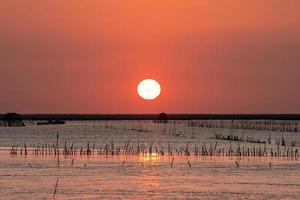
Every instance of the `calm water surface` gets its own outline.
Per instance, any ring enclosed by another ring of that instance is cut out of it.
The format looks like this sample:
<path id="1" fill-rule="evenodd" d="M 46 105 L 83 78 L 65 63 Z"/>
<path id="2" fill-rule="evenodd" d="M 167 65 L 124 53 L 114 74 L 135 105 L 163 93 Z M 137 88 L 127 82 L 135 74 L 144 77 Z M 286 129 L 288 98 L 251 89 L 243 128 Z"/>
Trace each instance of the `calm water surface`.
<path id="1" fill-rule="evenodd" d="M 180 123 L 163 125 L 150 122 L 133 122 L 122 121 L 118 122 L 74 122 L 59 126 L 40 126 L 30 125 L 20 128 L 0 128 L 0 199 L 52 199 L 57 179 L 59 177 L 55 199 L 300 199 L 300 161 L 283 158 L 256 158 L 180 156 L 162 156 L 155 154 L 149 155 L 119 156 L 90 156 L 60 157 L 60 166 L 57 165 L 57 156 L 35 156 L 31 154 L 24 156 L 12 156 L 9 152 L 10 145 L 21 145 L 25 143 L 29 146 L 34 145 L 41 145 L 46 142 L 55 144 L 57 131 L 59 135 L 61 148 L 66 140 L 69 146 L 73 142 L 78 149 L 87 145 L 88 141 L 102 147 L 107 143 L 113 142 L 117 146 L 121 147 L 129 141 L 134 144 L 138 141 L 147 144 L 153 144 L 159 147 L 171 144 L 175 146 L 198 145 L 215 141 L 211 138 L 216 130 L 187 127 L 184 122 Z M 244 131 L 242 134 L 264 139 L 269 133 L 250 131 Z M 300 139 L 298 135 L 285 133 L 288 140 Z M 282 133 L 272 133 L 272 139 L 280 138 Z M 218 141 L 220 146 L 227 146 L 226 141 Z M 229 133 L 229 130 L 217 130 L 218 132 Z M 235 161 L 241 166 L 238 168 Z M 171 162 L 174 157 L 173 167 Z M 234 134 L 240 134 L 237 130 Z M 189 160 L 191 167 L 187 164 Z"/>

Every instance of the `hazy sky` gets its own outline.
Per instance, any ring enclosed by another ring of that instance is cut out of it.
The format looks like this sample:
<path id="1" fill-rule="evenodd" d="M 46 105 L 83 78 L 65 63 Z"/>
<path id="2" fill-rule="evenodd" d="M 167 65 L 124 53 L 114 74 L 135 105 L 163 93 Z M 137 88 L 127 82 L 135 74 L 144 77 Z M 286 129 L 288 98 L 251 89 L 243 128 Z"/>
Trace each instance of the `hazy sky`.
<path id="1" fill-rule="evenodd" d="M 161 112 L 174 113 L 300 113 L 300 0 L 172 0 L 43 0 L 0 0 L 0 113 L 10 112 L 29 113 L 157 113 Z M 154 78 L 162 84 L 161 96 L 153 101 L 144 101 L 136 94 L 136 86 L 143 78 Z"/>

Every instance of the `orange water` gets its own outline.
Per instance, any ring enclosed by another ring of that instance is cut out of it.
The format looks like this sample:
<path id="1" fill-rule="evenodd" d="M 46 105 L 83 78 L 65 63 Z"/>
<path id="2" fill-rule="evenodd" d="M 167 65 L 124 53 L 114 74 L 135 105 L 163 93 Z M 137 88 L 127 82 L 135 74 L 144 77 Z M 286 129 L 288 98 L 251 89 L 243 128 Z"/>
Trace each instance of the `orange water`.
<path id="1" fill-rule="evenodd" d="M 179 156 L 160 156 L 155 154 L 134 156 L 92 156 L 88 158 L 78 156 L 65 158 L 60 155 L 60 166 L 57 165 L 57 157 L 51 156 L 11 156 L 7 150 L 0 150 L 0 199 L 52 199 L 57 178 L 59 178 L 55 199 L 300 199 L 300 160 L 291 160 L 284 158 L 243 158 Z M 238 168 L 235 161 L 241 166 Z M 173 167 L 171 162 L 174 157 Z M 73 166 L 70 165 L 74 159 Z M 187 164 L 189 160 L 191 167 Z"/>

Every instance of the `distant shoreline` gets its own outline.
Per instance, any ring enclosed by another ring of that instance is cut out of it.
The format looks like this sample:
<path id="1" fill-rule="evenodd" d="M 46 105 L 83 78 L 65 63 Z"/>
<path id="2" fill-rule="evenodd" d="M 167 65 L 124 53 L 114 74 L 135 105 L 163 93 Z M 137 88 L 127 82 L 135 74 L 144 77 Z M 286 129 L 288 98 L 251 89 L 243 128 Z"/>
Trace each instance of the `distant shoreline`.
<path id="1" fill-rule="evenodd" d="M 97 120 L 300 120 L 300 114 L 168 114 L 163 113 L 159 114 L 21 114 L 19 115 L 22 120 L 37 121 L 42 120 L 40 121 L 47 120 L 59 120 L 74 121 Z M 0 114 L 0 120 L 4 119 L 4 115 Z"/>

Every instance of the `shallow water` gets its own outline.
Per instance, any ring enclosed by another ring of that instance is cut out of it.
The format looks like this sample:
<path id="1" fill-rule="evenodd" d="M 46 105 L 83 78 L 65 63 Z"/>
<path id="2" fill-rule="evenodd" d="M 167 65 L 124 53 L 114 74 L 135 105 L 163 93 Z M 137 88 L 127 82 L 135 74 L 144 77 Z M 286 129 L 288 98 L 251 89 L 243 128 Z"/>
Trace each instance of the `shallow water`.
<path id="1" fill-rule="evenodd" d="M 31 123 L 24 127 L 0 127 L 0 147 L 6 147 L 10 148 L 13 145 L 23 145 L 25 142 L 27 146 L 48 144 L 56 143 L 56 134 L 59 133 L 59 146 L 63 147 L 66 139 L 69 147 L 73 142 L 76 149 L 80 148 L 87 145 L 88 141 L 91 144 L 95 143 L 96 147 L 102 147 L 113 142 L 117 146 L 122 147 L 127 143 L 135 144 L 138 142 L 148 145 L 153 144 L 152 146 L 165 147 L 169 144 L 174 147 L 184 147 L 188 144 L 190 147 L 217 142 L 219 147 L 229 148 L 229 141 L 215 140 L 214 135 L 219 133 L 227 135 L 231 134 L 248 136 L 256 139 L 267 140 L 269 133 L 272 140 L 272 145 L 267 146 L 276 148 L 275 141 L 280 140 L 283 134 L 288 145 L 292 141 L 297 141 L 297 146 L 300 147 L 300 133 L 259 131 L 247 130 L 213 129 L 187 126 L 188 121 L 179 121 L 165 124 L 159 123 L 154 123 L 151 121 L 76 121 L 74 122 L 68 122 L 64 125 L 54 125 L 38 126 Z M 243 143 L 239 142 L 231 142 L 231 146 L 235 147 L 239 144 L 250 147 L 257 146 L 256 144 Z"/>
<path id="2" fill-rule="evenodd" d="M 72 122 L 65 125 L 45 126 L 39 126 L 31 125 L 19 128 L 10 128 L 4 127 L 0 128 L 1 139 L 0 144 L 0 199 L 52 199 L 57 178 L 59 178 L 55 199 L 300 199 L 300 163 L 298 159 L 261 157 L 230 157 L 214 156 L 210 157 L 198 156 L 163 156 L 156 154 L 145 154 L 126 156 L 107 156 L 99 155 L 67 157 L 60 156 L 60 165 L 57 164 L 57 157 L 41 155 L 35 156 L 30 151 L 27 156 L 11 155 L 9 149 L 12 145 L 21 145 L 25 142 L 28 146 L 56 142 L 56 135 L 58 131 L 60 138 L 60 147 L 63 147 L 66 138 L 69 147 L 72 142 L 79 148 L 86 145 L 88 141 L 93 142 L 100 146 L 113 141 L 116 146 L 122 147 L 129 141 L 133 143 L 140 142 L 162 146 L 166 146 L 169 142 L 175 146 L 198 145 L 215 141 L 212 137 L 215 131 L 228 134 L 230 130 L 220 129 L 215 130 L 210 129 L 186 127 L 185 122 L 163 125 L 150 122 L 120 121 L 118 122 Z M 264 139 L 268 136 L 268 132 L 256 131 L 235 131 L 234 134 L 244 134 L 252 137 Z M 292 140 L 299 140 L 299 135 L 292 133 L 284 133 L 287 141 Z M 267 147 L 277 146 L 273 142 L 283 134 L 275 132 L 272 135 L 272 144 Z M 218 145 L 228 147 L 228 141 L 219 141 Z M 232 146 L 238 145 L 236 142 L 232 142 Z M 239 167 L 235 164 L 237 160 Z M 137 131 L 141 129 L 145 132 Z M 172 168 L 171 164 L 174 157 Z"/>
<path id="3" fill-rule="evenodd" d="M 55 199 L 114 199 L 118 198 L 139 199 L 184 199 L 188 198 L 201 199 L 300 199 L 300 161 L 281 159 L 255 158 L 245 158 L 211 157 L 177 156 L 173 157 L 153 155 L 127 156 L 91 156 L 91 158 L 76 156 L 72 167 L 72 158 L 60 158 L 60 164 L 58 168 L 56 156 L 35 156 L 29 155 L 25 158 L 21 156 L 12 156 L 6 151 L 2 150 L 0 162 L 0 177 L 1 199 L 52 199 L 57 178 L 59 178 L 57 190 L 55 195 Z M 239 169 L 235 163 L 237 159 L 240 165 Z M 175 159 L 171 168 L 171 159 Z M 270 161 L 273 167 L 268 166 Z M 187 161 L 191 163 L 190 168 Z"/>

